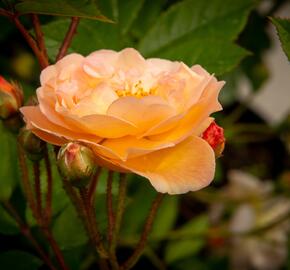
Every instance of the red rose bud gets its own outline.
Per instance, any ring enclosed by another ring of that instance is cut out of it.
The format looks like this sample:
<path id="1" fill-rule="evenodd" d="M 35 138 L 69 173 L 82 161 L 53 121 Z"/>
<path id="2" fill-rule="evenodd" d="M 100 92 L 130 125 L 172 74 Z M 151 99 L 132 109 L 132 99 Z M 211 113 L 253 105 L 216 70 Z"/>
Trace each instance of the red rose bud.
<path id="1" fill-rule="evenodd" d="M 203 132 L 202 137 L 205 141 L 206 140 L 213 149 L 217 158 L 220 157 L 224 149 L 225 143 L 224 131 L 222 127 L 218 126 L 214 120 L 207 129 Z"/>
<path id="2" fill-rule="evenodd" d="M 17 84 L 13 82 L 10 83 L 7 81 L 1 76 L 0 77 L 0 118 L 3 119 L 7 119 L 11 116 L 17 113 L 19 108 L 23 105 L 23 92 L 20 86 Z"/>
<path id="3" fill-rule="evenodd" d="M 20 144 L 23 148 L 28 158 L 32 161 L 38 161 L 42 159 L 44 155 L 45 146 L 45 142 L 40 139 L 36 136 L 29 130 L 23 128 L 20 132 L 19 135 L 19 140 Z"/>
<path id="4" fill-rule="evenodd" d="M 59 170 L 62 176 L 74 186 L 78 188 L 85 187 L 89 182 L 90 178 L 94 175 L 96 168 L 95 156 L 92 150 L 88 147 L 84 145 L 77 143 L 71 142 L 62 146 L 58 153 L 57 161 Z"/>

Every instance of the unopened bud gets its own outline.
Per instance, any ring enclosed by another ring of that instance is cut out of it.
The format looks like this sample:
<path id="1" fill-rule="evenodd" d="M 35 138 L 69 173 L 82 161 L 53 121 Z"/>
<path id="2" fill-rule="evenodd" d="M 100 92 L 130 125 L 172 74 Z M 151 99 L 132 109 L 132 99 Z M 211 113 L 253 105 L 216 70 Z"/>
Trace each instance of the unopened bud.
<path id="1" fill-rule="evenodd" d="M 19 141 L 25 152 L 28 158 L 32 161 L 38 161 L 42 159 L 44 155 L 45 146 L 45 142 L 40 139 L 36 136 L 29 130 L 25 129 L 22 129 L 19 135 Z"/>
<path id="2" fill-rule="evenodd" d="M 18 112 L 19 108 L 22 106 L 23 102 L 23 92 L 20 86 L 17 84 L 13 82 L 10 83 L 7 81 L 1 76 L 0 77 L 0 118 L 3 119 L 7 119 Z"/>
<path id="3" fill-rule="evenodd" d="M 224 132 L 223 128 L 219 126 L 213 121 L 207 129 L 203 132 L 202 137 L 205 141 L 206 140 L 213 149 L 217 158 L 220 157 L 224 149 L 225 145 L 225 141 Z"/>
<path id="4" fill-rule="evenodd" d="M 84 145 L 78 143 L 70 142 L 70 143 L 63 145 L 59 151 L 58 156 L 58 167 L 60 172 L 63 177 L 73 185 L 78 188 L 84 187 L 88 184 L 90 179 L 94 174 L 96 169 L 95 156 L 92 150 L 88 147 Z"/>

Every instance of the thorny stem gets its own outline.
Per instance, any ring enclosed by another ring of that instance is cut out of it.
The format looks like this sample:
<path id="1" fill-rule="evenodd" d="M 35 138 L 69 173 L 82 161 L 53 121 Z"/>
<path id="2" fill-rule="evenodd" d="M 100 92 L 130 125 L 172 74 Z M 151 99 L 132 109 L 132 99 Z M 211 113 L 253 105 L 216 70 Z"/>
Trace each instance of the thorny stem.
<path id="1" fill-rule="evenodd" d="M 112 240 L 113 230 L 115 217 L 114 216 L 113 209 L 112 190 L 113 172 L 111 171 L 108 172 L 107 185 L 107 198 L 106 202 L 107 206 L 108 226 L 107 237 L 109 245 L 110 247 Z"/>
<path id="2" fill-rule="evenodd" d="M 79 23 L 80 18 L 76 17 L 72 17 L 71 22 L 71 23 L 65 37 L 61 47 L 60 47 L 56 60 L 57 61 L 64 57 L 65 56 L 70 45 L 74 35 L 76 32 L 77 27 Z"/>
<path id="3" fill-rule="evenodd" d="M 119 185 L 118 196 L 117 201 L 117 205 L 115 221 L 114 228 L 113 227 L 112 241 L 110 246 L 109 249 L 110 256 L 112 261 L 112 265 L 113 269 L 117 269 L 119 268 L 118 261 L 116 255 L 116 249 L 120 228 L 125 207 L 126 192 L 127 182 L 127 175 L 122 173 L 120 174 Z"/>
<path id="4" fill-rule="evenodd" d="M 35 193 L 36 201 L 36 211 L 38 219 L 42 222 L 43 213 L 42 212 L 42 203 L 41 188 L 40 175 L 40 171 L 39 162 L 34 162 L 33 164 L 34 182 Z"/>
<path id="5" fill-rule="evenodd" d="M 44 215 L 45 218 L 47 223 L 49 224 L 51 219 L 52 211 L 51 207 L 52 201 L 52 189 L 53 181 L 52 176 L 51 165 L 48 150 L 46 146 L 45 152 L 44 159 L 46 171 L 47 179 L 47 187 L 46 202 L 45 206 Z"/>
<path id="6" fill-rule="evenodd" d="M 97 169 L 96 173 L 95 174 L 92 178 L 91 184 L 90 184 L 88 192 L 88 197 L 91 204 L 93 204 L 94 195 L 96 191 L 96 189 L 98 182 L 100 174 L 101 174 L 102 168 L 99 166 Z"/>
<path id="7" fill-rule="evenodd" d="M 95 215 L 95 210 L 93 206 L 90 203 L 88 196 L 88 192 L 87 188 L 80 188 L 79 191 L 81 202 L 79 202 L 83 204 L 84 214 L 85 214 L 84 225 L 85 225 L 91 241 L 97 252 L 101 258 L 101 259 L 105 259 L 109 257 L 106 250 L 102 242 L 102 239 L 99 231 L 98 228 Z"/>
<path id="8" fill-rule="evenodd" d="M 47 60 L 48 58 L 47 52 L 44 40 L 44 36 L 42 31 L 41 29 L 41 25 L 39 19 L 39 18 L 36 14 L 32 14 L 31 16 L 36 36 L 36 39 L 38 43 L 39 48 L 41 52 Z"/>
<path id="9" fill-rule="evenodd" d="M 41 67 L 41 69 L 43 69 L 49 65 L 48 59 L 45 54 L 43 50 L 42 52 L 38 47 L 37 43 L 25 28 L 20 21 L 18 17 L 18 14 L 15 14 L 11 12 L 7 11 L 3 9 L 0 9 L 0 15 L 8 18 L 12 21 L 13 21 L 15 25 L 29 45 L 33 51 L 36 56 Z"/>
<path id="10" fill-rule="evenodd" d="M 139 241 L 135 249 L 135 250 L 129 259 L 121 266 L 121 270 L 127 270 L 132 268 L 136 263 L 142 254 L 144 250 L 152 225 L 158 209 L 161 203 L 164 196 L 164 194 L 160 193 L 158 193 L 152 204 L 149 214 L 145 223 L 145 225 Z"/>
<path id="11" fill-rule="evenodd" d="M 30 207 L 32 211 L 32 213 L 36 213 L 36 207 L 32 189 L 31 185 L 29 181 L 28 167 L 27 166 L 24 153 L 19 142 L 19 140 L 17 144 L 18 148 L 18 152 L 19 164 L 21 171 L 22 177 L 21 177 L 24 194 Z M 36 217 L 35 217 L 36 219 L 38 218 Z"/>
<path id="12" fill-rule="evenodd" d="M 43 227 L 41 229 L 44 234 L 50 245 L 62 270 L 69 270 L 69 269 L 66 265 L 63 255 L 59 247 L 50 230 L 47 226 Z"/>
<path id="13" fill-rule="evenodd" d="M 36 240 L 31 233 L 30 229 L 27 224 L 23 222 L 23 221 L 19 215 L 14 207 L 9 203 L 11 202 L 3 202 L 3 204 L 6 209 L 14 219 L 17 223 L 19 227 L 20 231 L 31 243 L 32 244 L 39 255 L 48 267 L 52 270 L 57 270 L 53 264 L 50 259 Z"/>

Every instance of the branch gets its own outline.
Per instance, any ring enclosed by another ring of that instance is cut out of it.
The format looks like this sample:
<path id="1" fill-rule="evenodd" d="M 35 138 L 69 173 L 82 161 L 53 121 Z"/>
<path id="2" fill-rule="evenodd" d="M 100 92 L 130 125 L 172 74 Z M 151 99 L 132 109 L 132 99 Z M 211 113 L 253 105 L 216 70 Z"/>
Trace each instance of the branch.
<path id="1" fill-rule="evenodd" d="M 71 23 L 67 32 L 64 40 L 59 50 L 56 60 L 57 61 L 64 57 L 65 56 L 70 45 L 74 35 L 76 32 L 77 27 L 79 23 L 80 18 L 76 17 L 72 17 L 71 22 Z"/>
<path id="2" fill-rule="evenodd" d="M 149 234 L 151 230 L 155 216 L 164 196 L 164 194 L 160 193 L 158 193 L 152 204 L 151 208 L 144 227 L 142 234 L 135 250 L 129 259 L 121 266 L 121 270 L 127 270 L 132 268 L 136 263 L 142 254 L 144 250 L 148 237 Z"/>
<path id="3" fill-rule="evenodd" d="M 44 37 L 43 33 L 41 29 L 41 25 L 39 19 L 39 18 L 36 14 L 32 14 L 31 16 L 36 36 L 36 40 L 37 38 L 39 48 L 45 58 L 48 59 L 47 51 L 46 48 L 45 44 Z"/>

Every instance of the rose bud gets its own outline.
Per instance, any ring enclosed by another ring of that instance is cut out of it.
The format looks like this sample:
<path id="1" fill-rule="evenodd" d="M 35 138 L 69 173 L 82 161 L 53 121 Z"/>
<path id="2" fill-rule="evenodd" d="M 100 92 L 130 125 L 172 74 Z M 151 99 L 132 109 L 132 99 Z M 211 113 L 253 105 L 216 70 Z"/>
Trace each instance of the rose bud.
<path id="1" fill-rule="evenodd" d="M 7 119 L 18 112 L 19 108 L 22 106 L 23 102 L 23 92 L 20 86 L 17 84 L 13 82 L 10 83 L 7 81 L 1 76 L 0 77 L 0 118 L 3 119 Z"/>
<path id="2" fill-rule="evenodd" d="M 224 132 L 223 128 L 219 126 L 213 121 L 207 129 L 203 132 L 202 137 L 203 139 L 207 141 L 214 151 L 215 153 L 216 158 L 220 157 L 224 149 L 225 145 L 225 141 Z"/>
<path id="3" fill-rule="evenodd" d="M 89 182 L 90 178 L 94 175 L 96 168 L 95 156 L 92 150 L 88 147 L 84 145 L 77 143 L 71 142 L 62 146 L 58 153 L 57 161 L 59 170 L 62 176 L 74 186 L 78 188 L 85 187 Z"/>
<path id="4" fill-rule="evenodd" d="M 20 132 L 19 137 L 19 141 L 25 152 L 28 158 L 32 161 L 38 161 L 42 159 L 44 154 L 45 146 L 45 142 L 40 139 L 31 132 L 30 130 L 26 129 L 22 129 Z"/>

